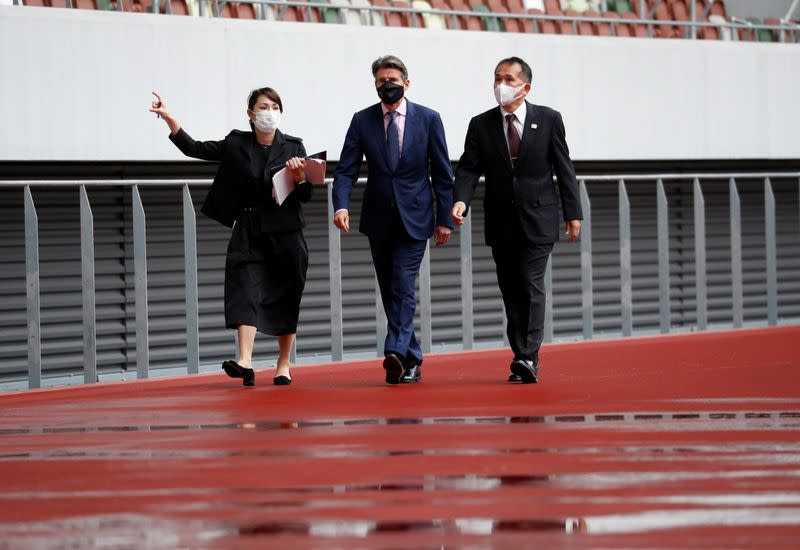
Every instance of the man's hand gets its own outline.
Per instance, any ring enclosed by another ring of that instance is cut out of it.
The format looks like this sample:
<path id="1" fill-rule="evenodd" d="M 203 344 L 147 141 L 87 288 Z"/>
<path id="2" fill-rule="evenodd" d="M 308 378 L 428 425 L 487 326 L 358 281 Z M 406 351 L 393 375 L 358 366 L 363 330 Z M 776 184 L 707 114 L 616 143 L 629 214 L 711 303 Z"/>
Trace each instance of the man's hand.
<path id="1" fill-rule="evenodd" d="M 466 206 L 464 202 L 459 201 L 454 204 L 452 211 L 452 216 L 453 222 L 457 225 L 462 225 L 464 222 L 463 215 L 466 210 Z"/>
<path id="2" fill-rule="evenodd" d="M 581 224 L 581 220 L 567 220 L 565 227 L 565 235 L 569 235 L 568 242 L 573 242 L 578 238 L 580 234 Z"/>
<path id="3" fill-rule="evenodd" d="M 443 245 L 447 243 L 450 237 L 452 230 L 448 227 L 440 225 L 435 226 L 435 246 L 439 246 Z"/>
<path id="4" fill-rule="evenodd" d="M 349 212 L 346 210 L 341 210 L 336 212 L 334 216 L 333 222 L 336 227 L 345 232 L 349 232 L 350 227 L 349 224 Z"/>

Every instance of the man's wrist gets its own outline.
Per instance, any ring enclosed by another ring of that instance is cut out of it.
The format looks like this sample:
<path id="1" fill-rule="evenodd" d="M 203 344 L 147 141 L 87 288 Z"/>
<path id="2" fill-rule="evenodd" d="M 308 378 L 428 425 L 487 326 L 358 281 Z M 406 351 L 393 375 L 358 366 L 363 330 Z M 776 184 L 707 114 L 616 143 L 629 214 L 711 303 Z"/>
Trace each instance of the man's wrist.
<path id="1" fill-rule="evenodd" d="M 334 215 L 336 215 L 341 212 L 343 212 L 348 213 L 348 209 L 346 209 L 342 208 L 335 211 Z"/>

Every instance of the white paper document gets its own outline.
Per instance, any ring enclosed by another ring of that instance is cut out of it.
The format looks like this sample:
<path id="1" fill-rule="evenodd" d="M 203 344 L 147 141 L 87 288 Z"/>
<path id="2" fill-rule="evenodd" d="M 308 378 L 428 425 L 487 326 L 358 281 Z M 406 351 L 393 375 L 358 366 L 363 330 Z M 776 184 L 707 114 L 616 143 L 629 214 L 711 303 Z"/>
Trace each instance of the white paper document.
<path id="1" fill-rule="evenodd" d="M 305 159 L 304 179 L 308 182 L 315 185 L 324 185 L 326 168 L 325 151 L 322 151 Z M 294 179 L 289 169 L 284 167 L 272 176 L 273 188 L 273 196 L 280 206 L 294 190 L 296 186 Z"/>

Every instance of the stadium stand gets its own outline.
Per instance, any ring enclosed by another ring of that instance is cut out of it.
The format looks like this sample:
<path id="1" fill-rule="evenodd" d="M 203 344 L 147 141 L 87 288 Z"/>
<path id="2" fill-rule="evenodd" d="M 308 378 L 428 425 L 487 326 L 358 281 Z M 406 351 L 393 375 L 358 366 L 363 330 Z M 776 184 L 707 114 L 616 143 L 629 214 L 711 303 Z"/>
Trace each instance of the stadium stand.
<path id="1" fill-rule="evenodd" d="M 671 39 L 691 37 L 691 0 L 608 0 L 478 0 L 308 0 L 315 3 L 327 3 L 332 7 L 305 6 L 232 2 L 209 0 L 190 0 L 159 0 L 159 13 L 184 16 L 200 16 L 338 24 L 407 27 L 498 32 L 534 33 L 589 36 L 609 36 Z M 704 25 L 695 28 L 695 38 L 706 40 L 734 40 L 768 42 L 798 42 L 800 38 L 797 22 L 786 22 L 776 17 L 731 17 L 723 0 L 695 0 L 695 21 Z M 125 0 L 120 7 L 115 0 L 6 0 L 28 6 L 127 11 L 152 13 L 152 0 Z M 548 19 L 523 19 L 525 15 L 544 16 Z M 471 11 L 475 16 L 464 15 Z"/>

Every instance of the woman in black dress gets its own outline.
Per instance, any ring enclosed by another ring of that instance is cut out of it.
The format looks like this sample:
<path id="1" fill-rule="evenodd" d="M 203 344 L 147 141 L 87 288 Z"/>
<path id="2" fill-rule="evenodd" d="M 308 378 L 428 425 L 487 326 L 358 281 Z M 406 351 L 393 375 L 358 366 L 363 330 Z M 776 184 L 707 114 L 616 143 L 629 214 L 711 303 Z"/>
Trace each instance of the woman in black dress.
<path id="1" fill-rule="evenodd" d="M 284 134 L 278 128 L 283 110 L 281 99 L 275 90 L 266 87 L 252 91 L 249 96 L 247 113 L 252 132 L 233 130 L 221 141 L 196 141 L 189 136 L 169 111 L 163 99 L 157 94 L 150 111 L 164 119 L 170 130 L 170 139 L 186 156 L 221 162 L 201 212 L 233 229 L 226 256 L 225 277 L 225 326 L 237 330 L 239 349 L 238 361 L 224 361 L 222 367 L 229 376 L 242 379 L 245 386 L 255 385 L 252 354 L 256 332 L 277 336 L 280 350 L 274 384 L 283 386 L 291 383 L 289 355 L 295 339 L 301 297 L 305 284 L 309 252 L 301 229 L 305 226 L 301 203 L 311 199 L 312 185 L 304 180 L 305 150 L 301 139 Z M 288 168 L 297 187 L 280 206 L 273 197 L 272 176 L 283 167 Z"/>

